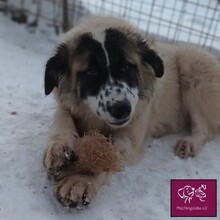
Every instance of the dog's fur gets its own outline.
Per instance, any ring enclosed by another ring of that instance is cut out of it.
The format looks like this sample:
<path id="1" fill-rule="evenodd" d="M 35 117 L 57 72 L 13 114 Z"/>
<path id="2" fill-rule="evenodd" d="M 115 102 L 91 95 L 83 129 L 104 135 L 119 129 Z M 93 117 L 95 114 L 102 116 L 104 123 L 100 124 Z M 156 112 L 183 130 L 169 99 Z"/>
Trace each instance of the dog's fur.
<path id="1" fill-rule="evenodd" d="M 62 203 L 67 206 L 81 208 L 89 204 L 102 184 L 108 179 L 109 175 L 104 173 L 99 176 L 73 175 L 73 171 L 62 168 L 67 167 L 69 160 L 74 151 L 74 142 L 77 137 L 92 129 L 97 129 L 107 136 L 111 136 L 114 141 L 114 146 L 124 160 L 129 164 L 135 164 L 143 154 L 144 136 L 158 137 L 186 129 L 190 132 L 188 136 L 181 138 L 175 145 L 175 152 L 179 157 L 184 158 L 195 156 L 199 151 L 204 143 L 219 129 L 220 121 L 220 65 L 214 57 L 204 50 L 188 44 L 179 45 L 158 43 L 153 40 L 145 40 L 140 31 L 122 20 L 114 18 L 90 18 L 77 27 L 68 32 L 63 42 L 58 48 L 56 54 L 48 60 L 45 73 L 45 92 L 47 96 L 53 89 L 58 103 L 53 125 L 50 130 L 48 145 L 44 158 L 44 164 L 56 180 L 55 185 L 55 190 Z M 96 78 L 98 65 L 102 65 L 102 78 Z M 117 106 L 117 111 L 112 111 L 111 107 L 123 101 L 123 107 Z M 111 69 L 118 63 L 120 71 Z M 97 66 L 88 67 L 91 62 Z M 107 37 L 112 45 L 107 45 Z M 117 58 L 120 52 L 123 59 Z M 124 116 L 124 108 L 128 112 Z M 120 119 L 127 118 L 125 122 Z M 117 113 L 120 108 L 122 113 Z M 54 170 L 60 170 L 55 174 Z M 98 56 L 102 52 L 102 56 Z"/>

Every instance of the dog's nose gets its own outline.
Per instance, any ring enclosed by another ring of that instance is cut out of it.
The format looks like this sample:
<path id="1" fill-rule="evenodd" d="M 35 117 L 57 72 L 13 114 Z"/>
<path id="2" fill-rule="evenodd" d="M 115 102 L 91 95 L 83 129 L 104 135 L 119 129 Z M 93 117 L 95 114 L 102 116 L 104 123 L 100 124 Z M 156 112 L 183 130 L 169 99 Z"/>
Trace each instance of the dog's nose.
<path id="1" fill-rule="evenodd" d="M 113 105 L 109 107 L 109 111 L 111 115 L 112 116 L 118 120 L 127 119 L 131 112 L 131 106 L 129 101 L 127 100 L 122 100 L 124 101 L 119 101 L 114 104 Z"/>

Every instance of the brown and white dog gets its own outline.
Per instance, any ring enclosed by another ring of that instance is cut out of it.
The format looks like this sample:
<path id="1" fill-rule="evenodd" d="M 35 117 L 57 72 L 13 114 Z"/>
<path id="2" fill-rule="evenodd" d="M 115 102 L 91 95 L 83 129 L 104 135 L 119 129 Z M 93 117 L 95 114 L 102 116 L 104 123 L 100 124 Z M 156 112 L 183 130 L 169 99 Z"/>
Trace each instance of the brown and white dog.
<path id="1" fill-rule="evenodd" d="M 92 129 L 98 130 L 106 136 L 112 136 L 115 147 L 125 161 L 129 164 L 135 164 L 143 154 L 144 138 L 148 136 L 158 137 L 186 129 L 190 132 L 188 136 L 181 138 L 176 144 L 174 150 L 179 157 L 184 158 L 195 156 L 204 144 L 220 127 L 220 65 L 214 56 L 203 50 L 194 46 L 186 44 L 178 45 L 164 44 L 146 40 L 140 31 L 124 21 L 116 18 L 104 18 L 96 17 L 85 20 L 77 27 L 67 33 L 64 40 L 57 49 L 56 54 L 48 60 L 45 72 L 45 92 L 47 96 L 54 90 L 58 105 L 50 132 L 47 149 L 44 158 L 44 164 L 50 175 L 55 181 L 55 191 L 59 199 L 65 206 L 82 208 L 90 204 L 99 189 L 106 181 L 110 175 L 105 173 L 99 176 L 83 175 L 75 175 L 73 170 L 67 168 L 74 158 L 74 143 L 77 138 Z"/>

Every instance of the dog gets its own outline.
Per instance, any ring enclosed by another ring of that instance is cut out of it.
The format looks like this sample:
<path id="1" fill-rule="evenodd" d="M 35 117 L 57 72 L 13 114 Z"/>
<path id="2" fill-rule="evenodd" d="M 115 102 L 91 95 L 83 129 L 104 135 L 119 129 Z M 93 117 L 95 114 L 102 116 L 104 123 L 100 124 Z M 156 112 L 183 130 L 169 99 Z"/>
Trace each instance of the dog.
<path id="1" fill-rule="evenodd" d="M 189 202 L 190 204 L 195 192 L 195 188 L 192 187 L 187 185 L 185 186 L 184 187 L 179 189 L 178 192 L 179 197 L 183 199 L 184 199 L 184 203 L 187 203 L 188 200 L 188 204 Z"/>
<path id="2" fill-rule="evenodd" d="M 74 157 L 74 144 L 76 139 L 91 130 L 98 130 L 107 137 L 111 136 L 116 150 L 127 164 L 136 164 L 144 153 L 144 137 L 160 137 L 164 135 L 186 130 L 190 133 L 176 142 L 174 149 L 175 154 L 181 158 L 195 157 L 205 142 L 211 138 L 214 133 L 218 131 L 220 123 L 220 65 L 216 58 L 205 50 L 189 44 L 176 44 L 160 43 L 151 38 L 145 39 L 144 34 L 130 24 L 118 18 L 104 17 L 94 17 L 86 20 L 68 32 L 52 57 L 47 62 L 45 72 L 45 94 L 49 95 L 53 90 L 57 101 L 57 109 L 55 113 L 54 120 L 49 132 L 49 136 L 44 158 L 44 165 L 48 171 L 49 175 L 54 181 L 54 190 L 59 200 L 63 205 L 78 209 L 86 207 L 91 203 L 100 187 L 107 182 L 111 175 L 106 173 L 96 176 L 74 174 L 74 170 L 68 169 L 71 162 L 78 159 Z"/>

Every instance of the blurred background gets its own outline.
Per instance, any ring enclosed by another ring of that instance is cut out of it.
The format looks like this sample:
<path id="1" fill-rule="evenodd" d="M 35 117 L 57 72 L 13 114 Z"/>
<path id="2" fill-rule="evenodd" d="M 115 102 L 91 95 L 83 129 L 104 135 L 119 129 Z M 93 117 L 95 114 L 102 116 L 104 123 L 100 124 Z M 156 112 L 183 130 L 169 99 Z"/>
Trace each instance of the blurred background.
<path id="1" fill-rule="evenodd" d="M 143 30 L 146 35 L 150 33 L 162 40 L 167 41 L 183 41 L 197 44 L 212 50 L 219 58 L 220 42 L 220 0 L 132 0 L 0 0 L 0 11 L 9 19 L 26 27 L 26 31 L 34 34 L 38 30 L 46 35 L 50 32 L 51 34 L 58 35 L 75 26 L 83 17 L 91 15 L 109 15 L 122 17 L 126 19 Z"/>

